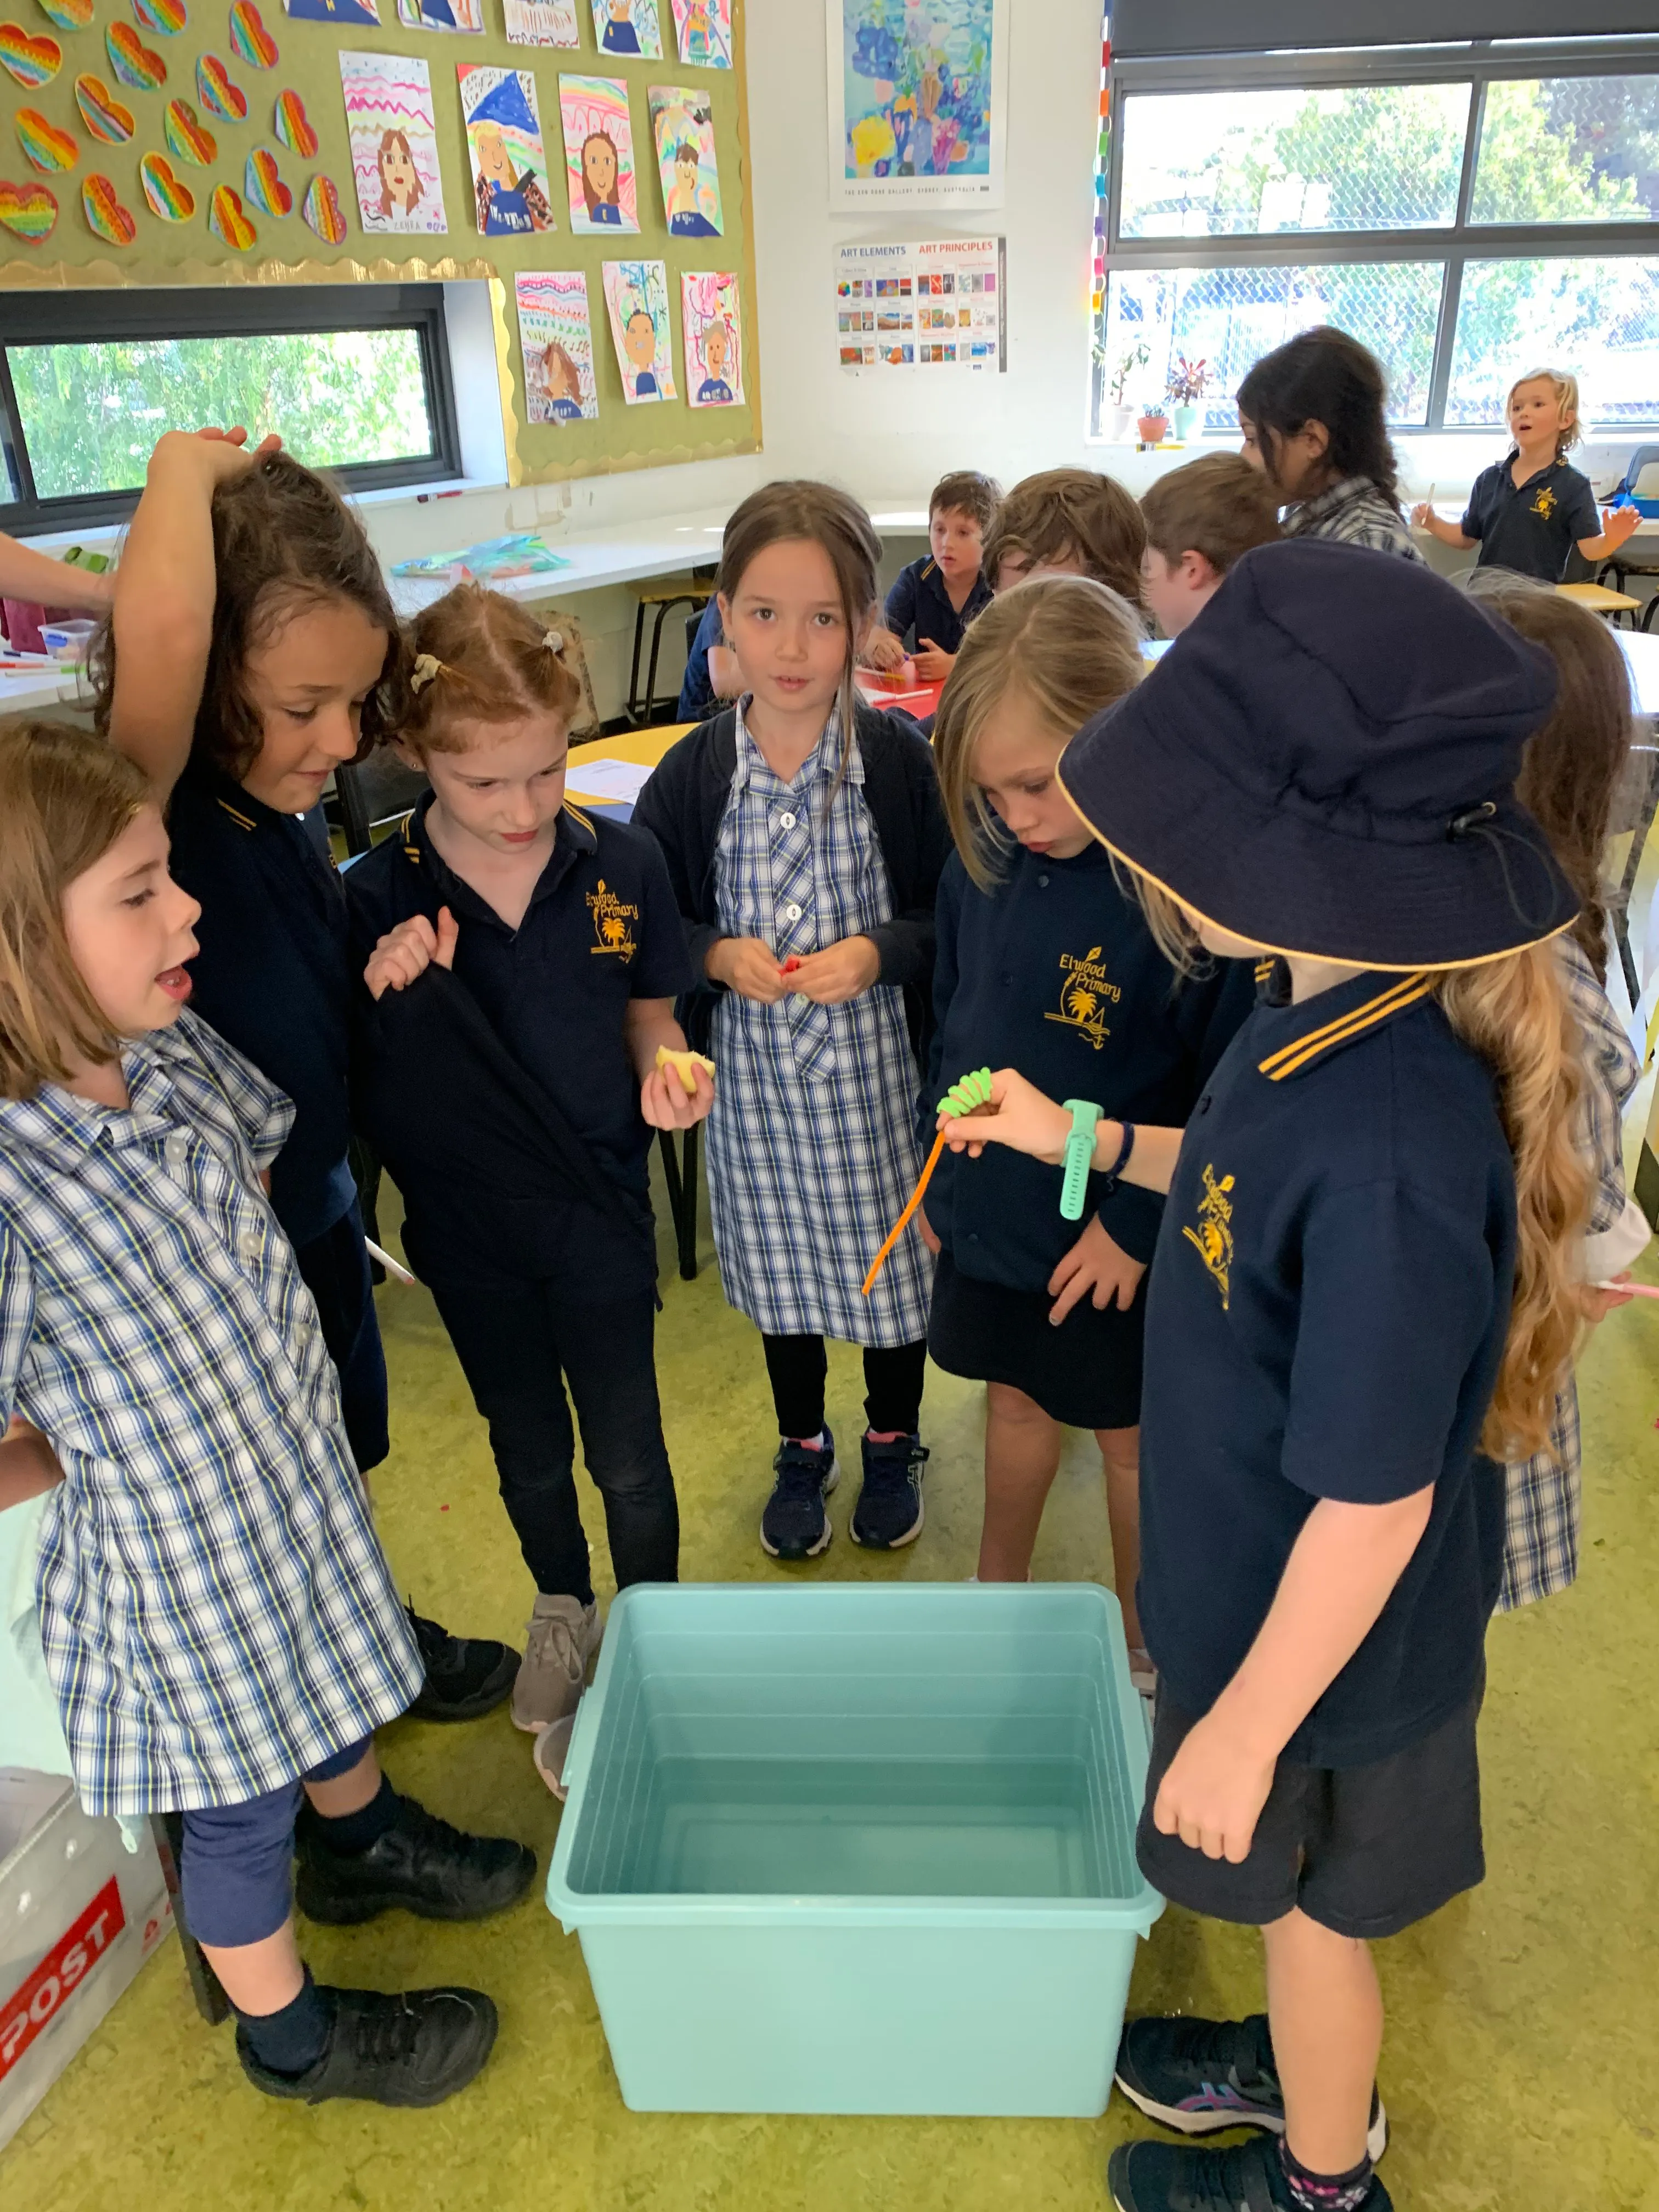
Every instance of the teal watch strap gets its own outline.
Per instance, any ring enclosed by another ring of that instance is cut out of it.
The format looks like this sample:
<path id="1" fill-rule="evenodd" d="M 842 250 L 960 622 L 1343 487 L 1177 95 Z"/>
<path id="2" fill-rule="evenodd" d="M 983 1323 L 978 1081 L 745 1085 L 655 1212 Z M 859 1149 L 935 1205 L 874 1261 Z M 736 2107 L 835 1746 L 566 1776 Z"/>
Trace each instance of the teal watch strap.
<path id="1" fill-rule="evenodd" d="M 1081 1219 L 1087 1182 L 1093 1157 L 1096 1133 L 1103 1109 L 1093 1103 L 1070 1098 L 1062 1103 L 1072 1116 L 1072 1130 L 1066 1142 L 1063 1161 L 1064 1176 L 1060 1206 L 1061 1216 L 1069 1222 Z"/>

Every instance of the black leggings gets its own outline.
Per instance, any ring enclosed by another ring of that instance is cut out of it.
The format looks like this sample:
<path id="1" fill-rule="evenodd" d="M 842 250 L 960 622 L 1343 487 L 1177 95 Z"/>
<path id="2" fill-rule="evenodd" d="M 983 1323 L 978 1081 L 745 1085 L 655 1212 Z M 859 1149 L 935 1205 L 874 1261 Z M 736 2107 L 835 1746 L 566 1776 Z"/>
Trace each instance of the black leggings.
<path id="1" fill-rule="evenodd" d="M 781 1436 L 811 1440 L 823 1426 L 827 1359 L 822 1335 L 778 1336 L 762 1334 Z M 874 1431 L 914 1433 L 918 1430 L 927 1352 L 926 1340 L 894 1348 L 866 1347 L 863 1352 L 867 1426 Z"/>

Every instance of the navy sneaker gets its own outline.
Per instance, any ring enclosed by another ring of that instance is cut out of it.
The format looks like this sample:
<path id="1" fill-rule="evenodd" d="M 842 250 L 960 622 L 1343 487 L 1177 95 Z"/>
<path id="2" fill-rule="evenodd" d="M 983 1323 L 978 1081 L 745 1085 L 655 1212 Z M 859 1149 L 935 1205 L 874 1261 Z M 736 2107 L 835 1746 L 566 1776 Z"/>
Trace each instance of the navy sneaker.
<path id="1" fill-rule="evenodd" d="M 1297 2212 L 1276 2144 L 1255 2141 L 1232 2148 L 1194 2148 L 1143 2141 L 1119 2146 L 1111 2154 L 1107 2172 L 1108 2187 L 1117 2212 Z M 1375 2174 L 1356 2212 L 1393 2212 L 1392 2198 Z"/>
<path id="2" fill-rule="evenodd" d="M 1284 2134 L 1285 2110 L 1267 2016 L 1259 2013 L 1239 2021 L 1214 2021 L 1201 2018 L 1152 2016 L 1131 2021 L 1123 2030 L 1115 2076 L 1126 2096 L 1146 2116 L 1186 2135 L 1201 2135 L 1245 2125 Z M 1374 2162 L 1381 2160 L 1388 2145 L 1387 2116 L 1374 2089 L 1367 2149 Z"/>
<path id="3" fill-rule="evenodd" d="M 862 1438 L 863 1484 L 848 1526 L 853 1540 L 863 1547 L 888 1550 L 902 1547 L 915 1540 L 921 1531 L 925 1518 L 922 1498 L 923 1469 L 930 1455 L 916 1434 L 905 1435 L 889 1443 L 872 1441 L 867 1434 Z"/>
<path id="4" fill-rule="evenodd" d="M 763 1549 L 774 1559 L 795 1560 L 815 1557 L 827 1549 L 834 1535 L 824 1503 L 840 1479 L 833 1433 L 826 1423 L 823 1431 L 824 1444 L 816 1450 L 792 1439 L 783 1439 L 773 1462 L 775 1485 L 763 1515 L 760 1534 Z"/>

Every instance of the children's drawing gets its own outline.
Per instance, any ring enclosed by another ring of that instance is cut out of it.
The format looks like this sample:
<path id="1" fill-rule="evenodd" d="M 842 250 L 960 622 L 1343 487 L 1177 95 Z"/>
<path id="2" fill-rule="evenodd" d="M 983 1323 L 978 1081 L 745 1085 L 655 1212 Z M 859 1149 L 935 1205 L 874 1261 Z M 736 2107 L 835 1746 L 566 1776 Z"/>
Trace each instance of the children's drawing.
<path id="1" fill-rule="evenodd" d="M 661 261 L 604 262 L 603 282 L 610 324 L 629 404 L 676 398 L 665 266 Z"/>
<path id="2" fill-rule="evenodd" d="M 362 226 L 366 232 L 443 233 L 447 228 L 428 68 L 425 60 L 389 53 L 342 52 L 339 59 L 355 182 Z"/>
<path id="3" fill-rule="evenodd" d="M 586 276 L 579 271 L 519 272 L 514 281 L 529 422 L 560 423 L 597 418 L 599 411 Z"/>
<path id="4" fill-rule="evenodd" d="M 483 30 L 483 0 L 398 0 L 398 21 L 406 28 L 481 35 Z"/>
<path id="5" fill-rule="evenodd" d="M 571 224 L 575 232 L 639 231 L 636 183 L 626 84 L 623 81 L 580 76 L 560 76 L 560 100 Z"/>
<path id="6" fill-rule="evenodd" d="M 567 48 L 579 46 L 578 0 L 504 0 L 506 33 L 508 43 Z"/>
<path id="7" fill-rule="evenodd" d="M 828 0 L 832 201 L 843 206 L 880 204 L 994 204 L 1001 191 L 1006 96 L 1007 0 Z"/>
<path id="8" fill-rule="evenodd" d="M 688 399 L 694 408 L 735 405 L 743 403 L 741 320 L 738 276 L 732 273 L 684 273 L 681 276 L 683 338 Z"/>
<path id="9" fill-rule="evenodd" d="M 377 29 L 380 27 L 377 0 L 283 0 L 284 11 L 291 20 L 322 21 L 342 27 Z"/>
<path id="10" fill-rule="evenodd" d="M 473 179 L 478 228 L 483 235 L 514 235 L 550 230 L 556 227 L 546 190 L 547 172 L 533 76 L 529 71 L 457 64 L 457 73 Z"/>
<path id="11" fill-rule="evenodd" d="M 591 0 L 596 39 L 602 54 L 628 58 L 661 58 L 662 48 L 657 0 Z"/>
<path id="12" fill-rule="evenodd" d="M 671 0 L 679 60 L 683 64 L 727 69 L 732 67 L 731 0 Z"/>
<path id="13" fill-rule="evenodd" d="M 712 109 L 706 95 L 680 88 L 652 86 L 648 97 L 665 209 L 671 236 L 704 239 L 723 234 L 723 214 L 713 130 Z"/>

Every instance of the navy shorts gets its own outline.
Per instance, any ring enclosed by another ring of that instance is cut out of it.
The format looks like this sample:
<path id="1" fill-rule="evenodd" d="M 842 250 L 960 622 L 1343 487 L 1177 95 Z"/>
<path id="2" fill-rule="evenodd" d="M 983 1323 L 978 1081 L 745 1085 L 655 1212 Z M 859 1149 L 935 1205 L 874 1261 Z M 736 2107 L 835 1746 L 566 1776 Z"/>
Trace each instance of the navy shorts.
<path id="1" fill-rule="evenodd" d="M 184 1832 L 180 1872 L 185 1920 L 197 1942 L 232 1948 L 262 1941 L 281 1929 L 291 1912 L 295 1826 L 304 1794 L 302 1782 L 296 1780 L 240 1803 L 184 1811 L 181 1816 Z M 351 1771 L 371 1747 L 367 1738 L 323 1761 L 303 1778 L 307 1781 L 326 1781 Z"/>

